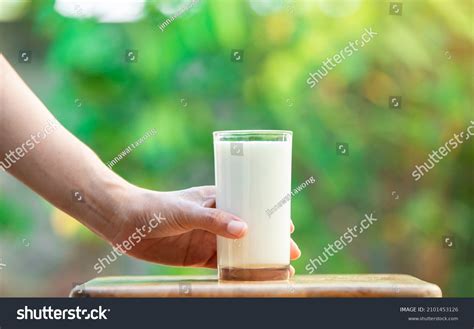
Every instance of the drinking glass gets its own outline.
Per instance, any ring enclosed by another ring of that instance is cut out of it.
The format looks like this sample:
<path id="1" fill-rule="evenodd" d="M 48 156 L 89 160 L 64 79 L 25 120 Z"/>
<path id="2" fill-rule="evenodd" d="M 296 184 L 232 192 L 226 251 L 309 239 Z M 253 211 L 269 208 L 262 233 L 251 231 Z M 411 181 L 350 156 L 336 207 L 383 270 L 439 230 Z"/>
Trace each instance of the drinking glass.
<path id="1" fill-rule="evenodd" d="M 243 130 L 239 131 L 218 131 L 213 133 L 214 143 L 216 198 L 216 207 L 237 216 L 248 224 L 247 234 L 242 239 L 232 239 L 217 237 L 217 252 L 219 279 L 224 280 L 243 280 L 247 281 L 268 280 L 285 280 L 289 278 L 290 250 L 290 232 L 292 131 L 264 130 Z"/>

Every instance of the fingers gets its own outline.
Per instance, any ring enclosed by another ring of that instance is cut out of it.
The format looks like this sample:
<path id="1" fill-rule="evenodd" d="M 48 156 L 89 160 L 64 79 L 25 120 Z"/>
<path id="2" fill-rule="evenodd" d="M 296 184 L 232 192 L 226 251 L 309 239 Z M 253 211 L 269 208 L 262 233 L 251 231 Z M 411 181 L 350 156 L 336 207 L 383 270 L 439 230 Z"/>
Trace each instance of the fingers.
<path id="1" fill-rule="evenodd" d="M 193 188 L 198 192 L 198 193 L 204 197 L 215 196 L 216 190 L 214 185 L 208 185 L 206 186 L 201 186 Z"/>
<path id="2" fill-rule="evenodd" d="M 211 204 L 214 202 L 215 204 L 215 186 L 200 186 L 198 187 L 194 187 L 184 190 L 178 191 L 181 195 L 183 197 L 188 200 L 195 202 L 203 206 L 208 207 L 215 207 Z M 212 205 L 203 205 L 209 203 Z"/>
<path id="3" fill-rule="evenodd" d="M 216 207 L 215 186 L 202 186 L 200 187 L 196 187 L 189 190 L 190 192 L 193 196 L 193 200 L 202 206 L 208 208 L 214 208 Z"/>
<path id="4" fill-rule="evenodd" d="M 206 208 L 214 208 L 216 207 L 216 203 L 215 198 L 211 198 L 204 200 L 201 205 Z"/>
<path id="5" fill-rule="evenodd" d="M 247 232 L 248 228 L 247 224 L 237 217 L 233 215 L 218 209 L 214 209 L 215 205 L 215 186 L 203 186 L 187 190 L 187 192 L 194 194 L 194 198 L 198 194 L 202 201 L 198 211 L 196 211 L 194 215 L 187 216 L 186 225 L 188 229 L 200 229 L 205 230 L 214 234 L 228 238 L 237 239 L 243 237 Z M 295 242 L 291 239 L 290 254 L 291 261 L 297 259 L 301 256 L 301 251 Z M 293 233 L 295 229 L 294 223 L 290 219 L 290 232 Z M 214 266 L 214 261 L 213 263 L 209 265 Z"/>
<path id="6" fill-rule="evenodd" d="M 295 242 L 291 238 L 290 251 L 290 258 L 291 260 L 295 260 L 299 258 L 301 256 L 301 252 L 299 248 Z"/>
<path id="7" fill-rule="evenodd" d="M 217 267 L 217 252 L 215 252 L 210 259 L 207 260 L 207 261 L 202 267 L 214 269 L 218 268 Z"/>
<path id="8" fill-rule="evenodd" d="M 299 258 L 301 256 L 301 252 L 298 246 L 293 239 L 291 239 L 290 246 L 290 258 L 291 260 L 295 260 Z M 295 269 L 291 264 L 290 266 L 290 277 L 293 277 L 295 274 Z M 295 227 L 291 219 L 290 220 L 290 232 L 293 233 L 295 229 Z"/>
<path id="9" fill-rule="evenodd" d="M 246 223 L 239 218 L 233 215 L 218 209 L 201 207 L 190 216 L 187 216 L 184 225 L 189 229 L 201 229 L 223 237 L 235 239 L 243 237 L 246 233 L 248 228 Z"/>
<path id="10" fill-rule="evenodd" d="M 291 239 L 290 252 L 290 256 L 291 260 L 293 260 L 297 259 L 301 256 L 301 252 L 299 248 L 293 239 Z M 295 229 L 295 227 L 291 219 L 290 220 L 290 232 L 293 233 Z"/>

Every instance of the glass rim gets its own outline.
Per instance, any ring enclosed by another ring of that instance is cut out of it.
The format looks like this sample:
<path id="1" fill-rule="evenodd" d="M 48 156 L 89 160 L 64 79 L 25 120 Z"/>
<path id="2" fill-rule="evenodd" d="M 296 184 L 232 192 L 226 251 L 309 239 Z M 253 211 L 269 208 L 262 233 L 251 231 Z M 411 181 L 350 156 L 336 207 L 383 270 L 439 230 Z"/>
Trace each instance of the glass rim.
<path id="1" fill-rule="evenodd" d="M 214 137 L 225 136 L 239 136 L 246 135 L 259 136 L 278 135 L 285 136 L 283 135 L 288 135 L 292 136 L 293 132 L 288 130 L 224 130 L 222 131 L 214 131 L 213 134 Z"/>

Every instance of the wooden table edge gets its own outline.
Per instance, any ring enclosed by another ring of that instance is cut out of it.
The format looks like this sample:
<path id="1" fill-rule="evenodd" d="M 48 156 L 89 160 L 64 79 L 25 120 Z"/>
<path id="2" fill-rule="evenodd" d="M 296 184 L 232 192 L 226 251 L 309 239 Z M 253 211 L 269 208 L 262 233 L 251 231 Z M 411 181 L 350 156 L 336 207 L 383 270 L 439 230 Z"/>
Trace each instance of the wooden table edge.
<path id="1" fill-rule="evenodd" d="M 442 291 L 438 285 L 404 274 L 398 274 L 334 275 L 334 277 L 365 276 L 387 276 L 404 278 L 413 282 L 419 281 L 421 286 L 414 289 L 408 285 L 387 289 L 375 287 L 370 287 L 367 283 L 357 287 L 343 287 L 335 288 L 335 284 L 325 288 L 321 285 L 316 285 L 312 287 L 302 287 L 298 284 L 292 285 L 291 280 L 286 283 L 290 292 L 283 293 L 272 288 L 273 282 L 265 282 L 270 287 L 246 291 L 245 295 L 235 289 L 237 283 L 246 288 L 256 286 L 257 282 L 239 282 L 221 286 L 218 292 L 210 293 L 205 281 L 211 284 L 217 282 L 215 276 L 148 276 L 102 277 L 93 279 L 79 286 L 74 287 L 68 297 L 117 298 L 316 298 L 323 297 L 391 298 L 407 297 L 412 298 L 442 298 Z M 119 282 L 131 279 L 139 280 L 148 278 L 158 279 L 157 282 L 165 283 L 169 285 L 159 284 L 145 287 L 141 290 L 139 286 L 132 291 L 126 287 L 105 285 L 101 285 L 102 282 L 115 279 Z M 186 283 L 199 282 L 203 285 L 193 286 L 192 295 L 183 295 L 179 290 L 179 283 Z M 307 279 L 314 276 L 299 276 L 299 279 Z"/>

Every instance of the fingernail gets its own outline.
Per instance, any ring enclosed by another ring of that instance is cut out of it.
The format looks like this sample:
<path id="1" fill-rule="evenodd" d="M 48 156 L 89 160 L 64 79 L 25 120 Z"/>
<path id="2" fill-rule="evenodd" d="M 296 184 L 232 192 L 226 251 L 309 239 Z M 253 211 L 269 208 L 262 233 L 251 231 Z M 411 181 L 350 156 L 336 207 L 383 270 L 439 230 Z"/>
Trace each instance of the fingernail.
<path id="1" fill-rule="evenodd" d="M 238 221 L 232 221 L 228 223 L 227 227 L 227 231 L 231 234 L 238 237 L 241 236 L 246 229 L 247 227 L 246 223 Z"/>

